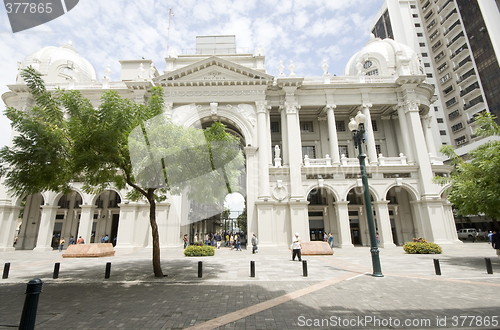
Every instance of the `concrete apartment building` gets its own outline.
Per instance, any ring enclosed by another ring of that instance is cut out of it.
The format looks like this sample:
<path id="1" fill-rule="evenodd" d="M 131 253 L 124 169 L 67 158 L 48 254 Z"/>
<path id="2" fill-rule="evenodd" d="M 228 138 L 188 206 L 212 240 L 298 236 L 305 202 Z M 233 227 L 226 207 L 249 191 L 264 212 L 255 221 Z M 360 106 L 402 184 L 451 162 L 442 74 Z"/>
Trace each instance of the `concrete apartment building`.
<path id="1" fill-rule="evenodd" d="M 438 100 L 433 104 L 435 119 L 438 126 L 442 144 L 452 144 L 456 149 L 457 154 L 464 155 L 484 142 L 473 134 L 475 118 L 480 112 L 487 111 L 498 117 L 500 113 L 500 68 L 498 62 L 500 51 L 500 35 L 494 32 L 500 31 L 500 13 L 498 0 L 387 0 L 383 5 L 373 20 L 370 28 L 376 37 L 384 38 L 388 37 L 412 47 L 421 57 L 428 82 L 434 85 Z"/>

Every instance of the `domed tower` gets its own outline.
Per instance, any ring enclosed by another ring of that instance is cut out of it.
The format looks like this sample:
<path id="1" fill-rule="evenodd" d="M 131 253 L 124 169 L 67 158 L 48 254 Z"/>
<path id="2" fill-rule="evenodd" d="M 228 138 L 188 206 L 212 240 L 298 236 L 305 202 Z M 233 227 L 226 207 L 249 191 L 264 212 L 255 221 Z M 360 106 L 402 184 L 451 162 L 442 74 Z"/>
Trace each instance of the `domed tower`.
<path id="1" fill-rule="evenodd" d="M 423 75 L 424 71 L 420 60 L 415 52 L 409 47 L 405 45 L 388 38 L 386 39 L 375 38 L 371 33 L 371 37 L 362 50 L 353 55 L 346 65 L 344 74 L 347 76 L 392 76 Z"/>
<path id="2" fill-rule="evenodd" d="M 68 44 L 58 47 L 50 46 L 46 47 L 27 56 L 19 65 L 19 69 L 24 69 L 31 66 L 41 73 L 46 83 L 66 83 L 70 81 L 81 83 L 88 83 L 97 81 L 96 73 L 94 68 L 87 60 L 80 56 L 73 46 L 71 40 Z M 23 78 L 19 74 L 16 80 L 17 84 L 23 84 Z"/>

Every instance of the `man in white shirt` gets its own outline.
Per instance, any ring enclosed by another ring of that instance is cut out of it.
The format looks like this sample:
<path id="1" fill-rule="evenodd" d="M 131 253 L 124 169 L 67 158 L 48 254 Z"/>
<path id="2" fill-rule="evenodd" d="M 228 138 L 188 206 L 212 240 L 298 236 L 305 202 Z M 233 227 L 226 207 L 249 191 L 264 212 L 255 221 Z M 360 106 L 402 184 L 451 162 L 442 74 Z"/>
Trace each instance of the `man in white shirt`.
<path id="1" fill-rule="evenodd" d="M 297 256 L 299 261 L 301 261 L 301 247 L 300 243 L 301 241 L 299 237 L 299 233 L 296 233 L 292 240 L 292 251 L 293 249 L 292 261 L 295 261 L 295 257 Z"/>

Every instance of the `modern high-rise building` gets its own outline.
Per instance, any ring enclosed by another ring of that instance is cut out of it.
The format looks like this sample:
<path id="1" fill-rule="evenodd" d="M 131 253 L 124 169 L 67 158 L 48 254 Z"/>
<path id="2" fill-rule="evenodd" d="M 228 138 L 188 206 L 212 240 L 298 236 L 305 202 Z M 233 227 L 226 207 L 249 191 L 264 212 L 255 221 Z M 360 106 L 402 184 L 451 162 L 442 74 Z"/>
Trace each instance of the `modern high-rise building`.
<path id="1" fill-rule="evenodd" d="M 500 17 L 499 2 L 494 0 L 386 0 L 372 22 L 371 30 L 376 37 L 393 39 L 412 47 L 421 57 L 428 82 L 434 85 L 438 99 L 434 104 L 435 118 L 443 144 L 452 144 L 459 155 L 465 155 L 485 141 L 474 135 L 475 119 L 480 112 L 487 111 L 498 117 L 500 113 L 500 68 L 498 62 L 500 51 L 500 36 L 491 32 L 500 30 Z"/>

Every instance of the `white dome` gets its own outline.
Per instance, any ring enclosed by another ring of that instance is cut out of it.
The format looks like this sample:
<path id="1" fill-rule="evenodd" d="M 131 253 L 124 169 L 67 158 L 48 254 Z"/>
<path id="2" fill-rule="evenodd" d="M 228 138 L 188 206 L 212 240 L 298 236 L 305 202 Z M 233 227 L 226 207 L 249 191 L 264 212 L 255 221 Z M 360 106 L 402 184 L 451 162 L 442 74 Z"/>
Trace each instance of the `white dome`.
<path id="1" fill-rule="evenodd" d="M 78 82 L 82 83 L 96 81 L 96 73 L 94 68 L 86 59 L 82 58 L 72 46 L 71 41 L 66 45 L 58 47 L 50 46 L 44 48 L 27 56 L 19 65 L 20 70 L 31 66 L 43 75 L 45 82 L 50 83 L 62 83 L 70 81 Z M 23 83 L 23 79 L 18 74 L 17 83 Z"/>
<path id="2" fill-rule="evenodd" d="M 372 33 L 371 39 L 367 42 L 362 50 L 353 55 L 346 65 L 344 73 L 347 76 L 380 75 L 378 76 L 409 75 L 422 75 L 424 71 L 420 61 L 416 53 L 409 46 L 396 42 L 390 38 L 385 39 L 375 38 Z"/>

